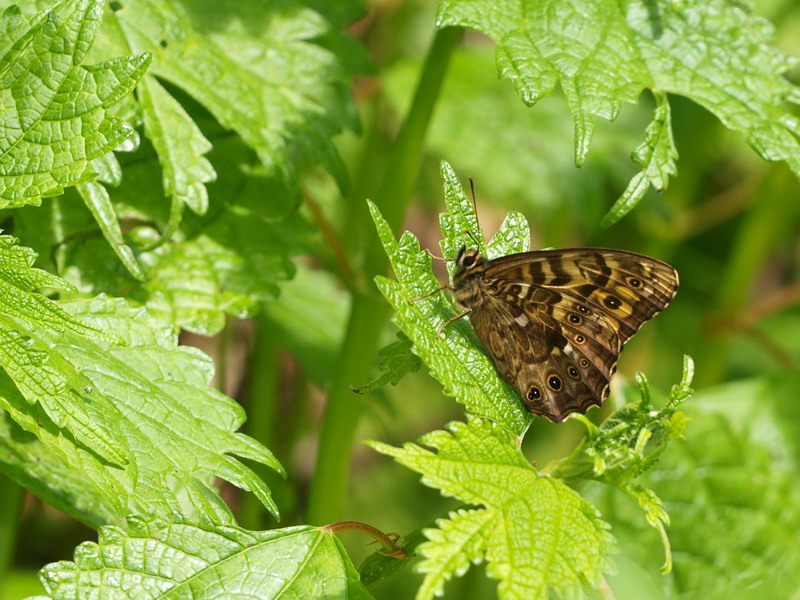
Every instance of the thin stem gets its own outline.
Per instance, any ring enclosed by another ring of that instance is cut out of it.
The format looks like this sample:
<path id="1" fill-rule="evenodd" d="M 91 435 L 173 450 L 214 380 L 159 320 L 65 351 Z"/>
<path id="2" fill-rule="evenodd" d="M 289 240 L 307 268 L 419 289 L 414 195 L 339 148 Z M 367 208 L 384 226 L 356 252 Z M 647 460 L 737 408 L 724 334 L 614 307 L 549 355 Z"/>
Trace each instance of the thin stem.
<path id="1" fill-rule="evenodd" d="M 388 314 L 387 305 L 377 294 L 372 283 L 374 277 L 385 270 L 386 258 L 374 228 L 366 227 L 367 237 L 362 272 L 369 285 L 354 294 L 346 334 L 338 355 L 320 438 L 316 468 L 310 487 L 308 518 L 311 523 L 327 523 L 338 520 L 342 513 L 346 493 L 353 442 L 361 410 L 361 398 L 350 390 L 350 386 L 368 379 L 377 347 L 380 330 Z M 400 228 L 418 172 L 424 137 L 442 84 L 450 57 L 460 38 L 461 29 L 446 28 L 438 31 L 430 48 L 411 108 L 390 153 L 387 170 L 375 201 L 390 226 L 396 231 Z M 365 201 L 359 215 L 361 219 L 369 220 Z"/>
<path id="2" fill-rule="evenodd" d="M 339 272 L 341 278 L 344 284 L 352 290 L 355 285 L 356 277 L 350 265 L 343 246 L 339 237 L 317 202 L 310 194 L 305 194 L 305 201 L 323 238 L 328 245 L 332 255 L 335 267 Z"/>
<path id="3" fill-rule="evenodd" d="M 343 521 L 331 524 L 322 527 L 322 529 L 332 534 L 336 534 L 342 531 L 358 531 L 366 534 L 373 538 L 382 544 L 386 551 L 385 555 L 395 558 L 404 558 L 407 556 L 403 549 L 398 545 L 398 541 L 402 538 L 397 534 L 386 534 L 374 527 L 365 523 L 356 521 Z"/>

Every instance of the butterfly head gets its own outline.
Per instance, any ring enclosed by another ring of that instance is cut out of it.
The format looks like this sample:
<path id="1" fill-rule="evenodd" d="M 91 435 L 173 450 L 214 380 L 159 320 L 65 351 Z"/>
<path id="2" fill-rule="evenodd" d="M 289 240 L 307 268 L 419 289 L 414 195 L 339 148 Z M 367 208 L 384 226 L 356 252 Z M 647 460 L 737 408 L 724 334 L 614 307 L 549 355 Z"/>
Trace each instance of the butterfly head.
<path id="1" fill-rule="evenodd" d="M 477 249 L 462 247 L 459 252 L 456 259 L 457 271 L 459 273 L 478 270 L 485 264 L 485 260 Z"/>
<path id="2" fill-rule="evenodd" d="M 456 268 L 453 278 L 453 284 L 454 294 L 459 304 L 467 309 L 471 310 L 483 304 L 486 299 L 486 295 L 483 289 L 482 276 L 486 269 L 487 262 L 477 249 L 462 247 L 456 258 Z"/>

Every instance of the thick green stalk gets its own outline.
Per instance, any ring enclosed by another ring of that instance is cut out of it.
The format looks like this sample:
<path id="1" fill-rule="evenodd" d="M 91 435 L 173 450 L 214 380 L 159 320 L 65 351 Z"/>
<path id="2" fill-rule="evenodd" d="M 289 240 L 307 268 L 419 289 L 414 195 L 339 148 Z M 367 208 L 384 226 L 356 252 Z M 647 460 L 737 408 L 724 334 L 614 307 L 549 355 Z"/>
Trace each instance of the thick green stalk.
<path id="1" fill-rule="evenodd" d="M 14 481 L 7 476 L 0 474 L 0 513 L 0 582 L 5 579 L 13 558 L 17 537 L 17 533 L 24 490 Z"/>
<path id="2" fill-rule="evenodd" d="M 350 385 L 361 383 L 369 378 L 377 348 L 379 335 L 389 309 L 371 284 L 374 277 L 386 268 L 386 256 L 373 228 L 365 228 L 369 232 L 362 266 L 364 277 L 370 284 L 354 293 L 346 335 L 339 353 L 320 438 L 316 468 L 311 484 L 308 513 L 308 521 L 313 524 L 327 524 L 341 519 L 345 499 L 355 432 L 361 412 L 361 397 L 350 391 Z M 424 137 L 437 99 L 450 57 L 460 38 L 461 29 L 446 28 L 438 31 L 429 50 L 412 105 L 389 155 L 388 166 L 380 188 L 374 200 L 395 232 L 400 228 L 418 172 Z M 360 219 L 369 219 L 365 201 Z"/>
<path id="3" fill-rule="evenodd" d="M 275 436 L 279 401 L 279 349 L 271 336 L 265 333 L 269 328 L 262 317 L 256 320 L 255 343 L 248 365 L 247 396 L 247 412 L 246 433 L 266 446 L 281 460 L 282 455 L 277 447 L 279 443 Z M 262 529 L 265 525 L 266 511 L 260 501 L 252 494 L 246 494 L 242 497 L 239 513 L 239 521 L 243 526 L 253 529 Z M 248 465 L 255 470 L 262 479 L 269 483 L 273 494 L 277 491 L 274 486 L 280 476 L 265 466 L 252 464 Z"/>

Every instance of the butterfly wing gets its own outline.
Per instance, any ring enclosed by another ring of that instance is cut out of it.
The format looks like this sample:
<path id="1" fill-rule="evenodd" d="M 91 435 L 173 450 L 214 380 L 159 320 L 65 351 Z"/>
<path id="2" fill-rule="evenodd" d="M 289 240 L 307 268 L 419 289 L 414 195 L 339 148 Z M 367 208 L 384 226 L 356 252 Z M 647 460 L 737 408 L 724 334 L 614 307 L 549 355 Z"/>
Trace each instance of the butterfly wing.
<path id="1" fill-rule="evenodd" d="M 517 299 L 500 299 L 490 295 L 481 307 L 470 312 L 470 319 L 477 336 L 503 379 L 516 388 L 531 413 L 559 422 L 572 412 L 585 413 L 589 407 L 600 404 L 603 395 L 589 384 L 594 381 L 608 381 L 607 377 L 592 361 L 579 357 L 558 327 L 552 325 L 552 317 L 542 308 L 557 300 L 557 296 L 539 288 L 535 294 L 537 300 L 522 302 Z M 587 338 L 587 343 L 602 349 L 602 342 Z"/>
<path id="2" fill-rule="evenodd" d="M 474 310 L 470 317 L 476 332 L 503 376 L 517 388 L 530 411 L 558 422 L 571 412 L 585 413 L 590 406 L 600 404 L 608 394 L 608 385 L 623 345 L 646 321 L 665 308 L 678 290 L 678 273 L 664 262 L 632 252 L 598 248 L 579 248 L 514 254 L 488 262 L 480 280 L 486 301 L 479 310 Z"/>

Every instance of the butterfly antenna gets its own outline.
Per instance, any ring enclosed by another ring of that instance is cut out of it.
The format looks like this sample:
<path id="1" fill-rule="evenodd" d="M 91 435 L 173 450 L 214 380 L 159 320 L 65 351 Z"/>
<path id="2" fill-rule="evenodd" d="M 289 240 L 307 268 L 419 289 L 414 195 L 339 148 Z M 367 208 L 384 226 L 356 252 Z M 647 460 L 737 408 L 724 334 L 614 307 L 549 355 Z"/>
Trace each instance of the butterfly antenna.
<path id="1" fill-rule="evenodd" d="M 436 260 L 440 260 L 444 262 L 452 262 L 456 259 L 434 255 L 429 249 L 425 249 L 425 251 L 431 258 Z"/>
<path id="2" fill-rule="evenodd" d="M 479 218 L 478 219 L 477 203 L 475 191 L 474 179 L 470 176 L 468 178 L 470 186 L 471 194 L 473 203 L 473 207 L 475 218 L 479 228 L 481 228 Z M 477 248 L 479 249 L 481 248 L 481 244 L 472 232 L 468 230 L 466 232 L 472 239 L 475 243 Z"/>

